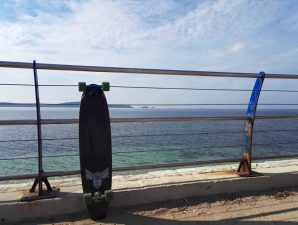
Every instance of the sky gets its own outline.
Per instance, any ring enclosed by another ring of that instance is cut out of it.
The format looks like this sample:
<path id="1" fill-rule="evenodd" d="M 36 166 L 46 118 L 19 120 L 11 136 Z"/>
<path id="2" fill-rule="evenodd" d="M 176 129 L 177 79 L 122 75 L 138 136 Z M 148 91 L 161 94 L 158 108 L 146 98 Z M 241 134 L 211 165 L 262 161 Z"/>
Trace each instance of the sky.
<path id="1" fill-rule="evenodd" d="M 34 60 L 41 63 L 70 64 L 104 66 L 192 70 L 234 72 L 259 72 L 289 74 L 298 74 L 298 0 L 200 0 L 138 0 L 107 1 L 101 0 L 53 0 L 49 1 L 33 0 L 7 0 L 0 2 L 0 61 L 32 62 Z M 112 85 L 204 88 L 231 88 L 252 89 L 255 79 L 143 75 L 113 74 L 99 73 L 50 71 L 38 70 L 39 84 L 76 84 L 81 81 L 89 83 L 98 83 L 108 80 Z M 249 103 L 250 92 L 230 92 L 151 90 L 111 88 L 107 95 L 109 103 L 117 104 L 146 103 Z M 41 102 L 54 103 L 81 100 L 76 87 L 40 87 Z M 34 102 L 34 91 L 32 87 L 19 87 L 1 86 L 0 102 Z M 31 84 L 33 80 L 32 70 L 0 68 L 0 83 L 22 83 Z M 260 98 L 260 103 L 298 103 L 296 93 L 281 93 L 263 92 Z M 263 89 L 283 89 L 298 90 L 298 80 L 265 79 Z"/>

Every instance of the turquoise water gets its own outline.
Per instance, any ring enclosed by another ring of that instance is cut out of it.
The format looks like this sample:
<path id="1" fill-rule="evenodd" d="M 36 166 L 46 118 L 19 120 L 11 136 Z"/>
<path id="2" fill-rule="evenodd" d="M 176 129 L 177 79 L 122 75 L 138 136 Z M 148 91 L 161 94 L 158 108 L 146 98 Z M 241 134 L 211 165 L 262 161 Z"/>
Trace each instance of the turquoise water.
<path id="1" fill-rule="evenodd" d="M 244 121 L 228 121 L 226 122 L 172 122 L 150 123 L 122 123 L 112 124 L 113 166 L 114 167 L 182 162 L 240 157 L 242 152 Z M 71 170 L 79 169 L 78 144 L 78 124 L 70 125 L 42 125 L 44 171 Z M 298 154 L 298 131 L 285 131 L 298 129 L 298 120 L 268 120 L 264 121 L 258 120 L 255 124 L 255 131 L 254 140 L 255 147 L 253 152 L 254 156 L 293 154 Z M 36 126 L 0 126 L 0 154 L 2 159 L 37 156 L 37 144 L 35 140 L 37 135 Z M 110 109 L 111 118 L 144 117 L 161 117 L 236 116 L 245 116 L 245 110 L 192 109 L 166 108 L 130 108 L 126 109 Z M 0 175 L 11 175 L 37 172 L 37 158 L 29 159 L 0 160 Z M 6 108 L 2 107 L 0 111 L 0 120 L 17 119 L 35 119 L 35 108 Z M 42 119 L 78 118 L 79 108 L 52 108 L 42 107 Z M 261 110 L 258 115 L 298 115 L 298 110 Z M 12 142 L 5 142 L 9 140 L 19 140 Z"/>

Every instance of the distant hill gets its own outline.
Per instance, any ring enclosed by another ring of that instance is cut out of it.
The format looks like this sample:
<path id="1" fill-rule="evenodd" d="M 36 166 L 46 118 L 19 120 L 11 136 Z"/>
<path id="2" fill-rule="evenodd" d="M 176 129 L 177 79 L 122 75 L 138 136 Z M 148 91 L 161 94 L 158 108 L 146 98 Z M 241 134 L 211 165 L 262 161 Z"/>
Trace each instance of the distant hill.
<path id="1" fill-rule="evenodd" d="M 80 102 L 64 102 L 66 103 L 50 104 L 41 104 L 42 107 L 78 107 L 80 106 Z M 18 103 L 4 102 L 0 102 L 0 107 L 35 107 L 35 104 L 33 103 Z M 132 106 L 124 104 L 109 104 L 109 108 L 132 108 Z"/>

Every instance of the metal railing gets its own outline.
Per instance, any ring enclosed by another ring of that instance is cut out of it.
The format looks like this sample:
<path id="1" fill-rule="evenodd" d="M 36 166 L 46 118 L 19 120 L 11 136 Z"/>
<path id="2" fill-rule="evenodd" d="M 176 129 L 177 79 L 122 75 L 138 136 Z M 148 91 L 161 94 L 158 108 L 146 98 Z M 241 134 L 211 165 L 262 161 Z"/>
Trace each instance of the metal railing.
<path id="1" fill-rule="evenodd" d="M 37 125 L 38 135 L 38 139 L 20 140 L 16 141 L 38 141 L 38 156 L 36 157 L 39 161 L 39 169 L 38 174 L 27 174 L 11 176 L 0 176 L 0 181 L 35 178 L 37 178 L 39 186 L 44 178 L 56 176 L 63 176 L 79 174 L 79 170 L 69 171 L 44 172 L 42 166 L 42 148 L 41 125 L 58 124 L 74 124 L 78 123 L 78 119 L 40 119 L 40 105 L 39 101 L 38 88 L 43 86 L 56 87 L 74 87 L 78 85 L 43 84 L 39 86 L 37 76 L 37 70 L 51 70 L 74 71 L 97 72 L 103 72 L 125 74 L 162 75 L 172 76 L 199 76 L 222 77 L 255 78 L 263 77 L 257 73 L 238 73 L 197 71 L 175 70 L 152 69 L 130 68 L 111 67 L 89 66 L 67 65 L 54 64 L 15 62 L 8 62 L 0 61 L 0 67 L 9 68 L 32 69 L 34 72 L 35 84 L 7 83 L 1 83 L 0 86 L 30 86 L 35 87 L 36 99 L 37 120 L 0 120 L 0 126 L 33 125 Z M 177 122 L 189 122 L 244 121 L 249 118 L 246 116 L 224 116 L 222 117 L 175 117 L 143 118 L 112 118 L 110 123 L 144 123 Z M 155 165 L 135 166 L 113 168 L 114 171 L 119 171 L 138 170 L 190 166 L 205 164 L 212 164 L 232 162 L 239 162 L 242 158 L 240 155 L 239 158 L 235 158 L 215 160 L 205 160 L 189 162 L 173 163 Z M 252 90 L 246 89 L 205 88 L 158 87 L 146 86 L 110 86 L 116 88 L 149 89 L 192 91 L 219 91 L 242 92 L 252 92 Z M 244 103 L 233 103 L 223 104 L 219 103 L 201 104 L 156 104 L 140 104 L 139 105 L 162 106 L 241 106 L 248 105 Z M 298 119 L 298 115 L 288 115 L 284 116 L 257 116 L 256 119 L 263 120 Z M 266 74 L 266 79 L 298 79 L 298 75 L 282 74 Z M 298 157 L 298 154 L 291 154 L 288 155 L 256 157 L 252 157 L 253 160 L 284 158 Z M 265 92 L 290 92 L 297 93 L 298 90 L 268 89 L 264 89 Z M 297 104 L 275 103 L 264 103 L 258 105 L 277 105 L 292 106 Z M 60 105 L 58 104 L 42 104 L 43 106 L 52 105 Z M 72 137 L 64 139 L 77 139 L 77 137 Z M 13 140 L 4 140 L 2 142 L 15 141 Z M 296 130 L 287 130 L 292 132 Z M 139 104 L 129 104 L 132 105 L 137 105 Z M 11 160 L 9 159 L 1 159 L 4 160 Z M 237 145 L 240 147 L 243 145 Z"/>
<path id="2" fill-rule="evenodd" d="M 201 76 L 224 77 L 228 77 L 249 78 L 257 78 L 262 76 L 258 73 L 246 73 L 224 72 L 198 71 L 178 70 L 153 69 L 131 68 L 113 67 L 91 66 L 70 65 L 54 64 L 36 63 L 36 69 L 45 70 L 73 71 L 94 72 L 124 73 L 134 74 L 165 75 L 174 76 L 172 75 L 187 76 Z M 0 61 L 0 67 L 11 68 L 33 69 L 33 64 L 24 62 L 16 62 Z M 266 74 L 266 78 L 289 79 L 298 79 L 298 75 L 286 74 Z"/>

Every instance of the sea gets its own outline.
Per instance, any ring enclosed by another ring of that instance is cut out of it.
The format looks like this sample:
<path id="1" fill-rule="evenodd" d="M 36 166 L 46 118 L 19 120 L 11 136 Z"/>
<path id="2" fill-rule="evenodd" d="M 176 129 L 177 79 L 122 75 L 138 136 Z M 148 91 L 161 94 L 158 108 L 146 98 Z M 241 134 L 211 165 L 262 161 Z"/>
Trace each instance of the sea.
<path id="1" fill-rule="evenodd" d="M 238 158 L 243 154 L 244 121 L 224 121 L 206 122 L 152 122 L 142 123 L 138 122 L 128 123 L 111 123 L 112 134 L 113 168 L 130 166 L 164 164 L 183 162 Z M 37 127 L 32 125 L 14 126 L 0 126 L 0 176 L 36 173 L 38 169 L 38 156 Z M 44 171 L 66 171 L 79 169 L 79 156 L 78 123 L 68 125 L 42 125 L 42 131 L 43 167 Z M 267 156 L 291 154 L 298 154 L 298 120 L 292 119 L 278 120 L 256 120 L 253 141 L 253 156 Z M 139 107 L 135 108 L 110 108 L 110 118 L 143 118 L 168 117 L 245 116 L 245 109 L 218 109 L 171 107 L 164 107 L 146 108 Z M 79 107 L 41 107 L 41 119 L 79 119 Z M 17 120 L 36 119 L 36 112 L 34 107 L 0 107 L 0 120 Z M 277 116 L 298 115 L 298 109 L 259 109 L 257 115 L 262 116 Z"/>

